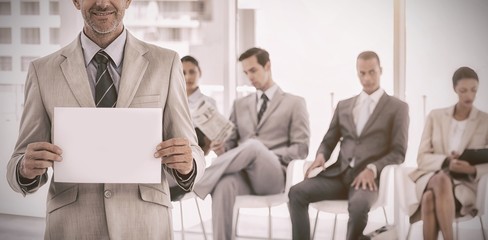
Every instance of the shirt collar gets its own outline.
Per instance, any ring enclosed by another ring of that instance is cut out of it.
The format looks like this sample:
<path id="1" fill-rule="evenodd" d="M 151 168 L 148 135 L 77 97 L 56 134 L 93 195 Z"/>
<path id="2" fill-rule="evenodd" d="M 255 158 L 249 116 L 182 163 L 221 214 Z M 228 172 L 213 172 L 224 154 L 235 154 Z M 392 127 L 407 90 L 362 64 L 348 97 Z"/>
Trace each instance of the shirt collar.
<path id="1" fill-rule="evenodd" d="M 115 65 L 116 69 L 121 63 L 123 58 L 124 48 L 127 37 L 127 32 L 125 28 L 124 28 L 123 32 L 111 43 L 104 49 L 100 48 L 97 44 L 87 37 L 85 33 L 82 31 L 80 38 L 84 56 L 85 66 L 89 66 L 88 65 L 95 55 L 99 50 L 104 50 L 110 57 Z"/>
<path id="2" fill-rule="evenodd" d="M 362 91 L 361 92 L 359 95 L 359 98 L 357 102 L 358 104 L 365 100 L 368 96 L 369 96 L 371 100 L 375 103 L 378 103 L 380 98 L 381 98 L 384 93 L 384 91 L 381 87 L 376 90 L 376 91 L 369 95 L 366 92 Z"/>
<path id="3" fill-rule="evenodd" d="M 278 89 L 278 85 L 276 84 L 274 84 L 264 92 L 266 95 L 269 101 L 271 101 L 274 95 Z M 257 99 L 259 100 L 263 94 L 263 91 L 259 90 L 257 90 Z"/>
<path id="4" fill-rule="evenodd" d="M 188 101 L 194 101 L 198 100 L 198 98 L 202 95 L 201 91 L 199 87 L 197 87 L 197 89 L 189 96 L 188 97 Z"/>

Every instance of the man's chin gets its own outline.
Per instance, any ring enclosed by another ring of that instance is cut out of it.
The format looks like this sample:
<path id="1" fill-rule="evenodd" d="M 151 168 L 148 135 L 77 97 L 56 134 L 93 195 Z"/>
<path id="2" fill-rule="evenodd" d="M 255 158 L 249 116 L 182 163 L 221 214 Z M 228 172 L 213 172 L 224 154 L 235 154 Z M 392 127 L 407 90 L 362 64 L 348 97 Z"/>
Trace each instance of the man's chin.
<path id="1" fill-rule="evenodd" d="M 94 33 L 101 35 L 104 35 L 112 33 L 116 31 L 118 24 L 114 24 L 110 26 L 103 27 L 95 25 L 96 24 L 91 24 L 90 27 Z"/>

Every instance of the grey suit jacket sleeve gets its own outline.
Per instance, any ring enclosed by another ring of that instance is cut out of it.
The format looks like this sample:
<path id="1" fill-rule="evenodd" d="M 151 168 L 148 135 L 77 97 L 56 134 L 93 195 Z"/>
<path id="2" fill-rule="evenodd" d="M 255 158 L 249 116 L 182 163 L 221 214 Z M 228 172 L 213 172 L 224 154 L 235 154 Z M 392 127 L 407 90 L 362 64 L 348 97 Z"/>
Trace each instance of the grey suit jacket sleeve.
<path id="1" fill-rule="evenodd" d="M 171 74 L 167 101 L 165 107 L 163 119 L 163 139 L 165 140 L 177 137 L 183 137 L 189 140 L 196 169 L 196 176 L 188 182 L 185 178 L 184 182 L 176 176 L 175 178 L 176 182 L 182 187 L 187 190 L 191 190 L 195 182 L 199 181 L 203 175 L 205 167 L 205 162 L 203 152 L 197 143 L 197 139 L 191 119 L 189 108 L 187 103 L 188 101 L 186 96 L 184 75 L 183 75 L 181 62 L 178 54 L 175 54 L 173 58 L 173 65 Z M 172 173 L 171 176 L 175 176 Z"/>
<path id="2" fill-rule="evenodd" d="M 394 120 L 390 130 L 391 131 L 390 138 L 389 146 L 390 151 L 385 155 L 379 159 L 372 163 L 377 167 L 377 175 L 380 176 L 382 170 L 386 165 L 395 164 L 400 164 L 404 162 L 408 143 L 409 111 L 408 105 L 405 102 L 397 101 L 398 104 L 390 106 L 396 109 L 394 116 Z"/>
<path id="3" fill-rule="evenodd" d="M 302 98 L 297 98 L 297 100 L 293 106 L 285 106 L 290 108 L 292 112 L 291 123 L 289 127 L 289 145 L 272 150 L 279 158 L 282 164 L 286 166 L 290 163 L 289 162 L 295 159 L 303 159 L 307 157 L 309 150 L 310 129 L 309 128 L 309 115 L 307 109 L 305 100 Z"/>
<path id="4" fill-rule="evenodd" d="M 341 137 L 341 132 L 339 120 L 339 113 L 340 104 L 343 102 L 339 102 L 335 110 L 327 132 L 324 136 L 322 141 L 317 151 L 316 156 L 320 153 L 324 155 L 324 160 L 328 161 L 334 149 L 339 141 Z"/>
<path id="5" fill-rule="evenodd" d="M 234 101 L 230 117 L 229 116 L 229 120 L 233 123 L 235 127 L 233 129 L 231 134 L 225 142 L 225 151 L 227 151 L 236 147 L 237 147 L 240 136 L 239 135 L 237 127 L 238 125 L 236 114 L 236 101 Z"/>
<path id="6" fill-rule="evenodd" d="M 21 186 L 18 180 L 19 178 L 17 168 L 19 163 L 24 156 L 28 144 L 34 142 L 50 142 L 51 134 L 51 122 L 45 110 L 38 85 L 38 80 L 36 66 L 31 63 L 28 71 L 25 88 L 25 97 L 24 102 L 25 108 L 21 119 L 19 136 L 12 156 L 7 167 L 7 179 L 9 184 L 13 190 L 22 194 L 25 195 L 36 192 L 39 188 L 47 182 L 47 173 L 43 174 L 38 182 L 28 187 Z"/>

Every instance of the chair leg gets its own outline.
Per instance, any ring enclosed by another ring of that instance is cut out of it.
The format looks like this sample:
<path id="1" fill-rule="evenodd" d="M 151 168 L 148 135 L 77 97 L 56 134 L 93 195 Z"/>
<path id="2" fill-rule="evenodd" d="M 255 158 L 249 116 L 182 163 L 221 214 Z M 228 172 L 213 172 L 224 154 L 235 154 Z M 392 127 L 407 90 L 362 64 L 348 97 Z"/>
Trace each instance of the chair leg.
<path id="1" fill-rule="evenodd" d="M 319 210 L 317 210 L 317 212 L 314 225 L 312 236 L 312 240 L 316 239 L 315 238 L 316 228 L 317 230 L 317 225 L 319 214 Z"/>
<path id="2" fill-rule="evenodd" d="M 484 240 L 486 240 L 485 232 L 483 223 L 482 218 L 481 216 L 478 216 L 480 220 L 482 235 Z"/>
<path id="3" fill-rule="evenodd" d="M 236 220 L 234 228 L 234 236 L 233 236 L 234 238 L 238 236 L 237 228 L 238 226 L 238 221 L 240 209 L 237 209 Z"/>
<path id="4" fill-rule="evenodd" d="M 200 222 L 202 230 L 204 237 L 205 240 L 207 240 L 207 235 L 205 229 L 203 220 L 200 209 L 198 202 L 198 200 L 195 196 L 195 201 L 197 208 L 198 213 L 200 220 Z"/>
<path id="5" fill-rule="evenodd" d="M 410 238 L 411 230 L 411 225 L 409 225 L 408 228 L 406 239 L 407 240 L 411 239 Z"/>
<path id="6" fill-rule="evenodd" d="M 459 222 L 456 220 L 455 224 L 456 222 L 456 238 L 454 239 L 459 240 L 459 229 L 458 225 L 459 227 Z"/>
<path id="7" fill-rule="evenodd" d="M 389 224 L 386 211 L 385 207 L 382 207 L 385 219 L 386 223 L 386 225 L 390 225 Z"/>
<path id="8" fill-rule="evenodd" d="M 336 225 L 337 221 L 337 215 L 336 213 L 334 217 L 334 221 L 333 230 L 332 239 L 335 240 Z"/>
<path id="9" fill-rule="evenodd" d="M 268 207 L 269 215 L 269 221 L 268 225 L 269 223 L 268 234 L 268 239 L 271 240 L 272 238 L 272 222 L 271 207 Z"/>
<path id="10" fill-rule="evenodd" d="M 182 240 L 185 240 L 185 232 L 184 228 L 183 213 L 182 201 L 179 201 L 180 208 L 180 212 L 181 228 Z"/>

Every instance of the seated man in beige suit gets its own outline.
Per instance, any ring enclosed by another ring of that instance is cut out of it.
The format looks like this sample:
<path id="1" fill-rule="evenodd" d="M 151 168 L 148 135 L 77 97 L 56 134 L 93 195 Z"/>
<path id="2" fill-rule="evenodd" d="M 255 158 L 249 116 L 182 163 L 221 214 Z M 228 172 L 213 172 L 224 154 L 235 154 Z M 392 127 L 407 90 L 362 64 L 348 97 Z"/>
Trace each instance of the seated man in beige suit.
<path id="1" fill-rule="evenodd" d="M 202 200 L 210 193 L 212 197 L 212 215 L 214 240 L 225 240 L 232 239 L 232 215 L 236 196 L 249 194 L 260 195 L 267 195 L 280 193 L 284 191 L 285 179 L 285 170 L 289 162 L 294 159 L 302 159 L 307 156 L 309 145 L 309 122 L 305 99 L 284 92 L 274 83 L 271 73 L 271 62 L 267 51 L 257 48 L 251 48 L 242 54 L 239 59 L 242 63 L 244 71 L 258 92 L 236 100 L 234 104 L 230 119 L 235 125 L 233 133 L 225 143 L 218 144 L 213 150 L 219 155 L 207 169 L 201 181 L 195 185 L 194 191 Z"/>
<path id="2" fill-rule="evenodd" d="M 324 200 L 336 200 L 349 199 L 349 216 L 346 239 L 353 240 L 368 238 L 362 234 L 367 222 L 369 210 L 378 197 L 378 180 L 382 170 L 387 164 L 398 164 L 404 161 L 407 145 L 407 137 L 409 120 L 407 103 L 388 95 L 380 86 L 380 78 L 382 71 L 379 58 L 375 52 L 367 51 L 359 54 L 357 58 L 357 73 L 363 90 L 359 95 L 339 102 L 337 106 L 329 127 L 316 154 L 315 160 L 306 173 L 306 177 L 312 169 L 324 166 L 336 146 L 340 141 L 340 152 L 337 161 L 316 176 L 297 184 L 290 189 L 289 196 L 290 201 L 289 205 L 292 224 L 293 239 L 310 239 L 310 228 L 308 210 L 309 203 Z"/>
<path id="3" fill-rule="evenodd" d="M 83 30 L 73 42 L 55 53 L 33 61 L 29 68 L 25 90 L 25 108 L 22 116 L 19 135 L 13 155 L 8 164 L 7 177 L 12 189 L 24 195 L 34 193 L 48 181 L 47 169 L 53 166 L 53 161 L 62 161 L 63 151 L 52 143 L 54 107 L 111 107 L 124 108 L 145 107 L 161 109 L 163 113 L 162 142 L 154 146 L 154 161 L 161 161 L 162 168 L 166 169 L 159 184 L 83 184 L 51 182 L 48 193 L 45 239 L 158 239 L 165 240 L 173 238 L 171 219 L 169 192 L 166 178 L 168 174 L 176 179 L 180 187 L 191 190 L 194 184 L 203 174 L 205 166 L 202 152 L 197 143 L 188 108 L 183 74 L 179 57 L 175 52 L 142 42 L 131 35 L 124 27 L 122 22 L 125 11 L 132 1 L 113 1 L 73 0 L 74 5 L 82 13 L 85 23 Z"/>

